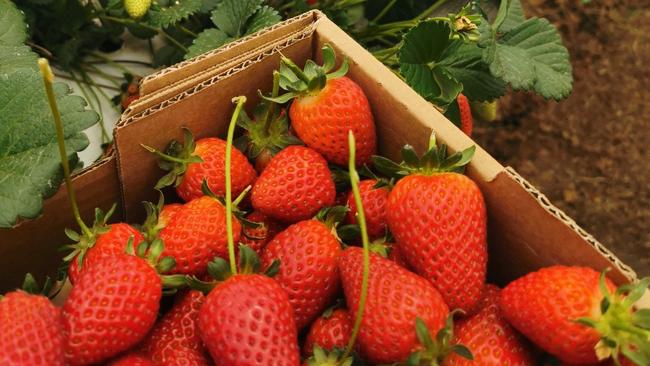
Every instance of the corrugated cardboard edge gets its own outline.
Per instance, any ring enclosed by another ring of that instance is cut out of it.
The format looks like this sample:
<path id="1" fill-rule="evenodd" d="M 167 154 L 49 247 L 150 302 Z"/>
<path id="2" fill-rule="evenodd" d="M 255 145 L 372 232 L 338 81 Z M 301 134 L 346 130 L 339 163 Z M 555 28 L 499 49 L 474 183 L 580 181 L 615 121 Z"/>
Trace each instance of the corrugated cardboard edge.
<path id="1" fill-rule="evenodd" d="M 257 32 L 234 41 L 214 50 L 181 62 L 149 75 L 141 80 L 141 92 L 145 95 L 155 92 L 157 90 L 184 79 L 187 74 L 188 70 L 193 74 L 213 65 L 223 62 L 216 59 L 232 50 L 236 49 L 253 39 L 262 39 L 269 38 L 269 41 L 273 40 L 274 33 L 280 29 L 284 29 L 293 25 L 298 25 L 304 21 L 314 21 L 323 14 L 318 11 L 310 11 L 263 29 Z"/>
<path id="2" fill-rule="evenodd" d="M 594 248 L 603 256 L 616 265 L 623 273 L 630 282 L 634 282 L 638 281 L 637 275 L 633 269 L 621 261 L 617 256 L 585 230 L 576 223 L 577 222 L 560 209 L 551 203 L 549 199 L 528 181 L 516 172 L 514 168 L 508 166 L 505 169 L 509 176 L 525 189 L 539 204 L 543 208 L 550 214 L 570 228 L 582 238 L 586 242 Z"/>
<path id="3" fill-rule="evenodd" d="M 283 40 L 275 40 L 277 41 L 267 43 L 258 49 L 250 50 L 237 54 L 223 62 L 208 68 L 203 72 L 195 74 L 190 74 L 186 77 L 170 84 L 166 87 L 155 91 L 152 93 L 140 98 L 130 105 L 124 112 L 119 123 L 123 123 L 122 120 L 139 113 L 162 102 L 163 101 L 192 88 L 196 85 L 242 63 L 249 59 L 253 58 L 256 53 L 261 52 L 265 52 L 282 46 Z M 307 29 L 303 29 L 292 32 L 288 34 L 289 38 L 299 37 L 303 37 Z"/>

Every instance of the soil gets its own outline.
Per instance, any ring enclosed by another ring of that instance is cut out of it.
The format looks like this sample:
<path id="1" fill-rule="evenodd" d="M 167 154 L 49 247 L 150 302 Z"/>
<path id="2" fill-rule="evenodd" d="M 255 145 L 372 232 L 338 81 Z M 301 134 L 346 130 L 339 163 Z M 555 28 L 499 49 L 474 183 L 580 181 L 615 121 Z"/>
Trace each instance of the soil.
<path id="1" fill-rule="evenodd" d="M 545 17 L 558 26 L 571 55 L 574 78 L 573 94 L 564 101 L 557 103 L 524 93 L 515 93 L 500 100 L 500 118 L 498 122 L 478 124 L 474 138 L 503 164 L 512 166 L 542 191 L 556 204 L 642 276 L 650 275 L 650 135 L 650 89 L 646 86 L 650 80 L 650 9 L 647 0 L 592 0 L 588 5 L 576 0 L 524 0 L 527 15 Z"/>

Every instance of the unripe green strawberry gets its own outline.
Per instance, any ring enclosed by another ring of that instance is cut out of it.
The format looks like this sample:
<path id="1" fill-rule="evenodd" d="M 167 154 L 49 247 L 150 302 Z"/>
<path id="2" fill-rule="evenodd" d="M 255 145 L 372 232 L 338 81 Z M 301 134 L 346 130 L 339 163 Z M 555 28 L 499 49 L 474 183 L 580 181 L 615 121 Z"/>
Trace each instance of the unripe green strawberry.
<path id="1" fill-rule="evenodd" d="M 151 6 L 152 0 L 124 0 L 124 6 L 126 11 L 130 17 L 134 19 L 138 19 L 145 15 Z"/>

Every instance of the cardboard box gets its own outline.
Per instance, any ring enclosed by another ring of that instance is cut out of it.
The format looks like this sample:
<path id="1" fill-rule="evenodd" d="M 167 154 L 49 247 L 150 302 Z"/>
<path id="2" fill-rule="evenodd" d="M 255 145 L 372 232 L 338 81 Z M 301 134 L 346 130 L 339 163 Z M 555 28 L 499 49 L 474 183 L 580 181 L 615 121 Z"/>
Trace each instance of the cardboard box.
<path id="1" fill-rule="evenodd" d="M 257 90 L 270 90 L 273 69 L 278 68 L 281 53 L 301 63 L 308 58 L 317 57 L 323 44 L 328 42 L 335 48 L 339 57 L 348 56 L 351 66 L 349 76 L 362 86 L 368 97 L 376 120 L 380 153 L 395 159 L 402 145 L 409 143 L 421 152 L 426 146 L 431 131 L 454 152 L 475 144 L 435 109 L 320 12 L 309 12 L 216 50 L 163 70 L 144 79 L 141 86 L 142 97 L 125 112 L 115 130 L 115 150 L 100 161 L 76 175 L 74 181 L 83 216 L 89 223 L 95 206 L 107 210 L 114 201 L 120 206 L 113 218 L 137 222 L 143 219 L 142 201 L 157 199 L 153 186 L 162 173 L 156 163 L 156 157 L 143 149 L 141 143 L 163 150 L 171 139 L 182 139 L 181 126 L 191 128 L 197 138 L 224 134 L 233 108 L 231 100 L 236 95 L 247 95 L 249 110 L 259 101 Z M 491 281 L 502 284 L 533 270 L 554 264 L 584 265 L 600 270 L 611 266 L 611 278 L 619 284 L 636 280 L 636 273 L 550 202 L 546 197 L 510 168 L 504 167 L 479 147 L 468 169 L 468 175 L 478 183 L 485 197 L 488 212 L 489 276 Z M 63 234 L 63 227 L 77 228 L 71 216 L 64 188 L 46 202 L 43 215 L 39 219 L 23 223 L 13 230 L 0 230 L 0 291 L 15 287 L 28 270 L 42 276 L 55 270 L 61 256 L 56 249 L 69 240 Z"/>

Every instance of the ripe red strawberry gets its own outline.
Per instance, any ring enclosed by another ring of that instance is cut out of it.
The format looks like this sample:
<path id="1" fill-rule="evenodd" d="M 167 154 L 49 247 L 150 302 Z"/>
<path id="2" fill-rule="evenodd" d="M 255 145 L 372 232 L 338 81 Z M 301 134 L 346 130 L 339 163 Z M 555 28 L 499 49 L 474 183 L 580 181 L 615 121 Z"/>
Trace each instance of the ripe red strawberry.
<path id="1" fill-rule="evenodd" d="M 289 223 L 297 222 L 311 218 L 322 208 L 333 205 L 336 193 L 335 186 L 326 162 L 320 154 L 309 148 L 298 146 L 289 146 L 276 155 L 270 162 L 253 187 L 251 196 L 253 207 L 271 218 Z"/>
<path id="2" fill-rule="evenodd" d="M 537 365 L 534 355 L 523 337 L 507 323 L 500 313 L 498 305 L 499 293 L 499 288 L 493 285 L 487 285 L 483 297 L 479 305 L 479 311 L 470 317 L 457 321 L 454 327 L 454 343 L 462 343 L 470 349 L 474 356 L 473 362 L 454 354 L 447 357 L 443 362 L 442 366 L 470 366 L 474 365 L 491 366 L 500 366 L 504 365 L 517 366 L 532 366 Z"/>
<path id="3" fill-rule="evenodd" d="M 265 276 L 256 274 L 239 274 L 231 277 L 216 286 L 207 296 L 199 314 L 199 328 L 200 334 L 213 359 L 223 366 L 271 365 L 282 366 L 287 365 L 294 366 L 299 365 L 299 352 L 297 342 L 297 333 L 293 317 L 293 311 L 286 293 L 277 282 Z"/>
<path id="4" fill-rule="evenodd" d="M 60 309 L 56 308 L 45 296 L 30 294 L 21 290 L 11 292 L 0 298 L 0 365 L 7 366 L 20 366 L 24 365 L 37 366 L 63 366 L 65 362 L 64 352 L 65 340 L 63 332 L 63 320 Z"/>
<path id="5" fill-rule="evenodd" d="M 259 211 L 254 211 L 245 218 L 250 221 L 262 224 L 260 227 L 253 227 L 245 225 L 242 225 L 242 232 L 240 238 L 240 243 L 244 244 L 251 248 L 259 255 L 266 246 L 269 241 L 273 239 L 276 235 L 284 229 L 283 225 L 272 219 L 271 219 Z"/>
<path id="6" fill-rule="evenodd" d="M 189 291 L 178 295 L 175 303 L 171 310 L 163 316 L 154 327 L 142 344 L 140 348 L 156 365 L 172 365 L 201 366 L 211 364 L 198 333 L 198 318 L 200 309 L 204 301 L 204 295 L 198 291 Z"/>
<path id="7" fill-rule="evenodd" d="M 643 294 L 650 283 L 650 278 L 643 279 L 637 286 L 622 286 L 614 294 L 610 293 L 615 287 L 612 282 L 591 268 L 581 267 L 571 267 L 556 265 L 530 273 L 512 282 L 502 290 L 499 303 L 503 315 L 509 323 L 542 349 L 568 364 L 585 364 L 596 363 L 612 355 L 617 356 L 624 350 L 639 357 L 650 357 L 650 340 L 647 329 L 643 329 L 642 315 L 632 311 L 633 305 Z M 636 363 L 641 366 L 644 362 Z"/>
<path id="8" fill-rule="evenodd" d="M 276 258 L 281 262 L 279 272 L 274 278 L 288 294 L 289 301 L 293 307 L 296 325 L 299 330 L 310 324 L 315 318 L 325 310 L 339 290 L 339 275 L 337 267 L 337 258 L 341 251 L 340 243 L 331 228 L 316 219 L 312 219 L 293 224 L 277 235 L 267 245 L 262 256 L 262 268 L 268 268 Z"/>
<path id="9" fill-rule="evenodd" d="M 460 121 L 461 123 L 460 128 L 467 136 L 471 137 L 473 130 L 473 121 L 470 104 L 466 96 L 459 94 L 457 98 L 457 101 L 460 113 Z"/>
<path id="10" fill-rule="evenodd" d="M 374 121 L 368 99 L 359 85 L 352 80 L 344 76 L 348 69 L 347 58 L 339 70 L 329 74 L 336 62 L 334 51 L 328 44 L 323 49 L 324 66 L 319 66 L 309 59 L 304 71 L 286 57 L 282 57 L 281 77 L 280 86 L 290 92 L 278 98 L 267 98 L 282 102 L 294 98 L 289 111 L 291 123 L 299 138 L 308 146 L 322 154 L 328 162 L 340 165 L 347 165 L 349 149 L 347 141 L 348 131 L 352 131 L 356 139 L 356 165 L 369 164 L 371 156 L 376 152 L 376 135 Z"/>
<path id="11" fill-rule="evenodd" d="M 487 262 L 487 218 L 485 204 L 481 191 L 471 179 L 454 171 L 468 163 L 475 148 L 443 158 L 445 147 L 437 148 L 432 137 L 430 151 L 420 160 L 408 144 L 402 151 L 404 162 L 401 167 L 384 158 L 376 158 L 374 162 L 377 168 L 389 172 L 408 170 L 410 174 L 398 181 L 391 191 L 386 208 L 388 225 L 404 257 L 416 273 L 431 281 L 441 294 L 451 309 L 459 308 L 469 314 L 473 311 L 481 297 L 485 282 Z"/>
<path id="12" fill-rule="evenodd" d="M 438 291 L 426 280 L 406 270 L 393 262 L 370 252 L 370 265 L 367 300 L 357 341 L 360 352 L 365 359 L 374 364 L 387 364 L 406 361 L 410 354 L 422 347 L 416 335 L 416 318 L 421 319 L 429 330 L 434 333 L 444 327 L 449 310 Z M 339 267 L 348 308 L 352 314 L 356 314 L 360 300 L 363 266 L 362 248 L 350 247 L 341 253 L 339 260 Z"/>
<path id="13" fill-rule="evenodd" d="M 360 182 L 359 187 L 362 203 L 364 210 L 366 221 L 368 235 L 370 239 L 376 239 L 386 235 L 387 226 L 386 221 L 386 203 L 390 192 L 388 186 L 383 186 L 378 188 L 374 188 L 378 181 L 375 179 L 368 179 Z M 350 191 L 347 200 L 347 204 L 350 209 L 346 218 L 346 223 L 351 224 L 357 224 L 357 210 L 352 191 Z"/>
<path id="14" fill-rule="evenodd" d="M 165 154 L 149 147 L 144 147 L 159 156 L 161 160 L 160 164 L 161 168 L 170 172 L 159 180 L 156 186 L 157 190 L 166 186 L 174 185 L 179 196 L 186 202 L 196 199 L 204 195 L 202 189 L 203 180 L 207 180 L 210 190 L 220 197 L 225 196 L 225 163 L 226 141 L 216 138 L 206 138 L 195 141 L 190 131 L 184 128 L 184 144 L 182 145 L 175 141 L 171 142 Z M 253 183 L 257 176 L 255 171 L 244 154 L 233 148 L 232 153 L 231 175 L 233 197 L 239 195 L 245 188 Z"/>
<path id="15" fill-rule="evenodd" d="M 99 258 L 96 262 L 81 273 L 78 281 L 72 289 L 63 307 L 64 334 L 67 339 L 66 358 L 69 365 L 83 365 L 101 362 L 129 349 L 143 339 L 150 329 L 156 319 L 162 292 L 160 278 L 152 266 L 142 258 L 125 254 L 116 254 Z"/>
<path id="16" fill-rule="evenodd" d="M 353 327 L 354 320 L 347 309 L 337 309 L 335 310 L 328 310 L 311 325 L 303 349 L 303 355 L 307 356 L 312 354 L 315 344 L 325 350 L 331 351 L 335 348 L 344 349 L 347 345 L 351 336 Z"/>
<path id="17" fill-rule="evenodd" d="M 107 231 L 98 235 L 93 246 L 87 250 L 83 258 L 81 269 L 79 267 L 79 260 L 75 255 L 68 268 L 68 275 L 73 284 L 77 283 L 81 271 L 86 270 L 86 267 L 89 266 L 100 257 L 113 255 L 117 253 L 123 253 L 126 246 L 130 238 L 133 238 L 133 244 L 136 248 L 144 239 L 143 235 L 134 227 L 125 223 L 115 223 L 107 226 Z"/>
<path id="18" fill-rule="evenodd" d="M 116 359 L 109 363 L 108 366 L 157 366 L 150 359 L 145 356 L 141 355 L 137 353 L 129 353 Z"/>
<path id="19" fill-rule="evenodd" d="M 201 275 L 205 274 L 207 265 L 216 256 L 226 258 L 228 254 L 226 232 L 226 211 L 224 206 L 216 199 L 208 196 L 204 196 L 184 204 L 169 221 L 165 227 L 160 230 L 158 237 L 164 241 L 165 248 L 162 256 L 169 256 L 175 259 L 176 266 L 171 273 Z M 235 243 L 239 240 L 241 225 L 237 219 L 233 219 L 233 230 Z"/>

